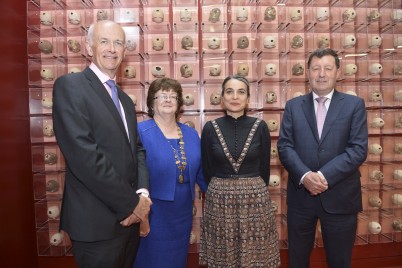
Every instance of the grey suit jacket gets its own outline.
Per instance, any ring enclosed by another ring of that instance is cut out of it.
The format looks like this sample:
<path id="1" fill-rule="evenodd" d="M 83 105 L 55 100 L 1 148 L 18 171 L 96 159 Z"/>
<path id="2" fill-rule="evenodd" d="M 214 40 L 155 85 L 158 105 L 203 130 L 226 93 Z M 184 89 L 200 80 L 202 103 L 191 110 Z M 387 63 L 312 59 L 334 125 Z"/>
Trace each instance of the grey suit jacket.
<path id="1" fill-rule="evenodd" d="M 335 90 L 326 117 L 321 138 L 319 140 L 312 93 L 289 100 L 285 107 L 277 145 L 281 162 L 288 172 L 287 199 L 288 205 L 297 208 L 307 208 L 313 206 L 313 198 L 305 188 L 300 184 L 300 180 L 307 171 L 322 171 L 329 184 L 328 190 L 320 195 L 321 201 L 325 210 L 330 213 L 354 213 L 362 210 L 361 188 L 359 166 L 366 160 L 368 145 L 368 134 L 364 101 L 360 98 L 342 93 Z"/>
<path id="2" fill-rule="evenodd" d="M 65 75 L 57 79 L 54 84 L 53 95 L 53 121 L 56 138 L 59 146 L 66 160 L 66 170 L 65 185 L 62 204 L 60 228 L 66 231 L 72 239 L 82 241 L 93 241 L 109 239 L 128 232 L 127 228 L 123 228 L 119 222 L 131 214 L 140 199 L 135 191 L 139 188 L 149 188 L 149 177 L 145 161 L 145 153 L 137 133 L 137 123 L 134 103 L 122 90 L 118 89 L 119 97 L 125 112 L 128 129 L 128 136 L 119 114 L 110 96 L 99 79 L 91 69 L 86 68 L 83 72 Z"/>

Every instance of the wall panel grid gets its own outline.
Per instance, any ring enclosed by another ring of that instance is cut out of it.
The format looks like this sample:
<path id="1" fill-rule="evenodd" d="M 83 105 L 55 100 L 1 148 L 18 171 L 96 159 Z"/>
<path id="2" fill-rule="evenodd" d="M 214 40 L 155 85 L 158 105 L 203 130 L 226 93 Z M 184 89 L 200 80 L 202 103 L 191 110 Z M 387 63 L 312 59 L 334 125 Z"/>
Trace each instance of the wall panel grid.
<path id="1" fill-rule="evenodd" d="M 281 118 L 286 100 L 307 93 L 306 60 L 310 52 L 320 47 L 330 47 L 337 51 L 341 59 L 341 74 L 336 90 L 359 96 L 365 100 L 368 115 L 369 137 L 369 156 L 361 168 L 364 211 L 360 212 L 356 244 L 381 243 L 402 240 L 402 5 L 400 0 L 280 0 L 235 0 L 231 1 L 195 0 L 29 0 L 27 4 L 27 23 L 31 134 L 35 207 L 38 248 L 38 254 L 56 256 L 72 254 L 68 235 L 58 231 L 59 216 L 63 190 L 65 163 L 54 137 L 51 114 L 53 81 L 60 75 L 83 70 L 91 62 L 85 47 L 87 28 L 97 20 L 109 19 L 120 23 L 126 32 L 127 53 L 117 77 L 118 82 L 136 104 L 139 120 L 146 119 L 146 94 L 150 83 L 157 77 L 173 77 L 181 82 L 186 100 L 180 120 L 195 127 L 199 135 L 205 122 L 223 115 L 218 100 L 222 81 L 228 75 L 240 73 L 251 81 L 250 114 L 263 119 L 269 124 L 272 139 L 271 158 L 272 173 L 269 188 L 276 209 L 276 220 L 282 247 L 286 249 L 286 172 L 278 159 L 276 146 Z M 190 252 L 198 252 L 199 228 L 202 207 L 201 196 L 195 203 L 197 213 L 194 219 L 193 229 L 196 239 L 191 241 Z M 323 246 L 318 225 L 316 246 Z"/>

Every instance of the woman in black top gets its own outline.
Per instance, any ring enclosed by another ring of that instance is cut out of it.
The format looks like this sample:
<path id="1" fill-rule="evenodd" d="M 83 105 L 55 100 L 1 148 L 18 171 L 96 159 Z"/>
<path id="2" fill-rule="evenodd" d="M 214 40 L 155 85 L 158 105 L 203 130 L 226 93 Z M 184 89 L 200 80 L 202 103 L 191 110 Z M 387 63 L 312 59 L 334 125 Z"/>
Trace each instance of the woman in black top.
<path id="1" fill-rule="evenodd" d="M 221 103 L 225 111 L 225 116 L 206 123 L 203 129 L 201 139 L 204 177 L 209 185 L 206 195 L 204 214 L 202 222 L 200 258 L 200 263 L 209 267 L 276 267 L 280 266 L 278 234 L 275 223 L 274 213 L 268 190 L 270 170 L 270 150 L 271 144 L 269 131 L 267 125 L 263 120 L 245 115 L 250 95 L 249 81 L 241 76 L 229 76 L 222 83 Z"/>

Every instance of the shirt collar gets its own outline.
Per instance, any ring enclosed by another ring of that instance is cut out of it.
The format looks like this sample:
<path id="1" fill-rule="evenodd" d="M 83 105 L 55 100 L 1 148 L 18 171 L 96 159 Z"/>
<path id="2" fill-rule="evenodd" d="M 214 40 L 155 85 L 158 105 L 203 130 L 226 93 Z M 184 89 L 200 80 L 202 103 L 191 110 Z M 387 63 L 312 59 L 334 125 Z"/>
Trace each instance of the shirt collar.
<path id="1" fill-rule="evenodd" d="M 96 75 L 100 80 L 103 84 L 104 83 L 109 80 L 110 80 L 110 77 L 105 74 L 92 62 L 89 67 Z M 111 80 L 115 80 L 116 77 L 115 77 Z"/>
<path id="2" fill-rule="evenodd" d="M 334 93 L 334 89 L 332 89 L 332 91 L 328 94 L 324 96 L 321 97 L 325 97 L 329 99 L 330 100 L 331 100 Z M 311 92 L 313 93 L 313 100 L 314 100 L 319 97 L 315 92 Z"/>
<path id="3" fill-rule="evenodd" d="M 225 112 L 226 119 L 227 118 L 231 120 L 242 120 L 247 117 L 246 113 L 245 113 L 239 117 L 237 118 L 235 118 L 230 115 L 229 115 Z"/>

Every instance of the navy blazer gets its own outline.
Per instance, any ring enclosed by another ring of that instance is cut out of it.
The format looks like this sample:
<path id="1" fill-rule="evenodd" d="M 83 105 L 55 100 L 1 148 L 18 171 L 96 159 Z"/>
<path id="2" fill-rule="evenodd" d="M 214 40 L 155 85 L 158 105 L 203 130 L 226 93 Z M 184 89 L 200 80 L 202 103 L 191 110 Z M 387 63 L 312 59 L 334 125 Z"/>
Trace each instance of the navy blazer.
<path id="1" fill-rule="evenodd" d="M 307 171 L 321 171 L 328 181 L 329 189 L 319 196 L 325 210 L 330 213 L 355 213 L 362 210 L 362 202 L 359 166 L 366 160 L 368 148 L 368 132 L 366 118 L 367 117 L 364 102 L 361 98 L 339 92 L 335 90 L 327 114 L 323 128 L 321 140 L 319 140 L 312 93 L 307 94 L 290 100 L 286 103 L 277 144 L 280 160 L 288 172 L 287 199 L 288 206 L 299 208 L 310 208 L 313 204 L 313 196 L 300 184 L 300 180 Z"/>
<path id="2" fill-rule="evenodd" d="M 150 178 L 150 194 L 152 198 L 169 201 L 173 201 L 174 199 L 176 183 L 176 175 L 177 167 L 174 161 L 174 156 L 173 151 L 162 132 L 156 124 L 154 119 L 149 120 L 138 123 L 138 131 L 147 154 L 146 162 L 149 170 Z M 187 160 L 187 168 L 189 168 L 192 197 L 194 201 L 195 195 L 194 188 L 196 182 L 204 193 L 207 189 L 207 185 L 203 176 L 202 169 L 200 139 L 197 132 L 193 128 L 178 122 L 178 124 L 182 132 Z M 171 161 L 160 161 L 160 158 L 155 158 L 155 156 L 159 154 L 170 156 Z"/>
<path id="3" fill-rule="evenodd" d="M 86 68 L 84 71 L 59 77 L 54 83 L 53 96 L 53 121 L 56 138 L 59 146 L 66 160 L 66 170 L 65 185 L 62 204 L 60 228 L 66 231 L 72 239 L 82 241 L 96 241 L 110 239 L 129 232 L 128 228 L 123 228 L 119 222 L 129 216 L 138 203 L 139 198 L 135 191 L 139 188 L 148 187 L 149 177 L 145 161 L 145 151 L 141 144 L 137 134 L 135 106 L 127 94 L 118 87 L 118 94 L 125 113 L 128 129 L 128 136 L 120 116 L 110 96 L 102 83 L 90 68 Z"/>

